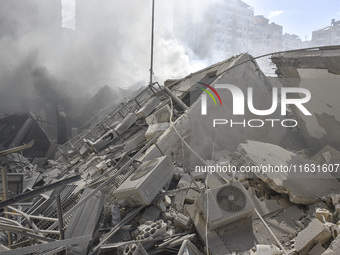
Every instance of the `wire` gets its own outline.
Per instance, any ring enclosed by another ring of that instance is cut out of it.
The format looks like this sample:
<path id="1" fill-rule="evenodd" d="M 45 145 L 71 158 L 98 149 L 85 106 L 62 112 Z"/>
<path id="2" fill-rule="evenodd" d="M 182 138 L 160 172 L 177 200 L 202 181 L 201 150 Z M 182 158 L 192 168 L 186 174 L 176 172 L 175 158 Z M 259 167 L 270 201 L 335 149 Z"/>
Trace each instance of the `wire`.
<path id="1" fill-rule="evenodd" d="M 172 120 L 173 114 L 173 102 L 171 97 L 167 95 L 169 98 L 171 106 L 170 117 L 170 127 L 173 128 L 173 129 L 181 140 L 183 145 L 184 143 L 190 151 L 202 161 L 202 163 L 208 166 L 208 164 L 197 152 L 192 149 L 190 145 L 186 143 L 184 139 L 179 133 L 177 129 L 175 128 L 174 123 Z M 205 236 L 206 248 L 208 254 L 209 249 L 208 232 L 208 228 L 209 210 L 208 211 L 209 206 L 208 193 L 205 192 L 205 194 L 207 202 L 207 211 L 206 213 L 207 217 L 205 227 Z M 205 181 L 205 187 L 207 187 L 207 178 Z M 195 181 L 194 184 L 196 184 Z M 191 174 L 190 175 L 192 178 Z"/>

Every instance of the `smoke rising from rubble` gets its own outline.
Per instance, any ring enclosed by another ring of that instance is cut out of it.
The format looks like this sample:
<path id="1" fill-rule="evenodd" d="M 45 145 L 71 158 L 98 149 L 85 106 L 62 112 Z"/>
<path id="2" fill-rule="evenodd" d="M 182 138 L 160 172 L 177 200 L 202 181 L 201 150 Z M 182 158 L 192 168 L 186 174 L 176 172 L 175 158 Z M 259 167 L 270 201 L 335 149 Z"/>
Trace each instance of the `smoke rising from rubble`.
<path id="1" fill-rule="evenodd" d="M 1 12 L 2 19 L 7 21 L 8 27 L 1 27 L 3 34 L 0 38 L 0 45 L 2 49 L 0 56 L 0 82 L 1 86 L 0 103 L 0 114 L 24 111 L 32 111 L 38 113 L 45 111 L 48 120 L 53 122 L 56 105 L 62 105 L 67 115 L 77 118 L 83 114 L 81 111 L 91 97 L 102 87 L 109 85 L 116 95 L 108 105 L 112 104 L 117 99 L 127 95 L 120 95 L 119 88 L 127 88 L 137 83 L 147 84 L 149 80 L 150 55 L 151 13 L 151 1 L 101 1 L 99 6 L 95 1 L 77 1 L 76 31 L 59 27 L 43 27 L 43 17 L 39 17 L 41 23 L 33 25 L 27 25 L 32 18 L 32 14 L 28 11 L 19 11 L 19 4 L 14 8 L 6 4 Z M 172 38 L 171 32 L 172 18 L 172 4 L 156 2 L 155 7 L 154 75 L 154 81 L 162 82 L 166 79 L 182 77 L 205 66 L 205 62 L 192 60 L 190 50 Z M 61 10 L 45 8 L 44 17 L 56 17 L 55 12 L 61 17 Z M 24 10 L 37 8 L 38 1 L 26 1 Z"/>

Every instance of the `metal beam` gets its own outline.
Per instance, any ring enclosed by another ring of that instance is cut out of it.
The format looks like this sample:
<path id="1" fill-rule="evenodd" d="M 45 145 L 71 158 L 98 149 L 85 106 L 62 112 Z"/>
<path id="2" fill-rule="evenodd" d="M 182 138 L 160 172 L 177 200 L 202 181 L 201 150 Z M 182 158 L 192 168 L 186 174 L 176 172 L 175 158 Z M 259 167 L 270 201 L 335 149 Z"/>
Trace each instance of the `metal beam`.
<path id="1" fill-rule="evenodd" d="M 154 0 L 152 0 L 152 23 L 151 40 L 151 59 L 150 76 L 150 80 L 149 85 L 153 84 L 152 83 L 153 69 L 153 51 L 154 35 Z"/>
<path id="2" fill-rule="evenodd" d="M 97 254 L 101 246 L 102 245 L 106 242 L 116 233 L 120 230 L 120 228 L 134 218 L 144 207 L 145 206 L 139 206 L 141 207 L 137 207 L 130 212 L 129 214 L 124 217 L 124 219 L 119 222 L 116 226 L 112 228 L 110 232 L 108 232 L 105 236 L 95 248 L 93 248 L 93 251 L 88 255 L 93 255 Z"/>
<path id="3" fill-rule="evenodd" d="M 75 175 L 75 176 L 56 182 L 42 187 L 34 190 L 17 196 L 10 199 L 8 199 L 2 202 L 0 202 L 0 209 L 7 206 L 11 205 L 20 201 L 26 200 L 26 199 L 34 197 L 40 194 L 54 189 L 60 186 L 75 182 L 81 179 L 81 176 L 79 175 Z"/>

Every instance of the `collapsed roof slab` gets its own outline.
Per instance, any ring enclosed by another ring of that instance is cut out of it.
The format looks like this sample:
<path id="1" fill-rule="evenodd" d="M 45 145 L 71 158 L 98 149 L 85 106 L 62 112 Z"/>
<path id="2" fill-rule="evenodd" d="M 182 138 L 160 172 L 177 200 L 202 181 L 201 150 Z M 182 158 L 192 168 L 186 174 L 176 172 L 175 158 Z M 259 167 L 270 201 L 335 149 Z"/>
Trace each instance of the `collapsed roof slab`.
<path id="1" fill-rule="evenodd" d="M 204 159 L 211 159 L 214 151 L 228 150 L 232 151 L 236 149 L 239 143 L 243 142 L 247 139 L 254 139 L 275 144 L 279 144 L 286 133 L 286 128 L 282 127 L 280 120 L 282 119 L 279 113 L 279 109 L 269 116 L 259 116 L 254 114 L 249 111 L 246 103 L 248 87 L 253 87 L 253 104 L 256 109 L 266 110 L 272 107 L 272 88 L 270 83 L 249 54 L 243 54 L 205 69 L 184 78 L 171 87 L 172 91 L 180 98 L 184 98 L 192 95 L 194 103 L 190 102 L 191 108 L 177 120 L 174 125 L 176 130 L 172 127 L 166 131 L 159 140 L 159 146 L 164 153 L 172 156 L 179 162 L 184 159 L 185 161 L 185 166 L 193 166 L 198 164 L 202 164 L 195 155 L 182 142 L 176 131 L 181 135 L 194 151 Z M 200 90 L 196 87 L 201 86 L 200 81 L 206 82 L 210 82 L 210 86 L 215 87 L 221 99 L 221 105 L 215 94 L 216 106 L 212 98 L 207 97 L 207 115 L 201 115 L 203 97 L 205 92 L 199 97 L 194 92 Z M 221 88 L 216 88 L 216 84 L 231 84 L 236 86 L 242 91 L 245 100 L 241 106 L 244 107 L 244 115 L 236 115 L 233 111 L 233 97 L 229 89 Z M 157 148 L 152 148 L 145 159 L 151 159 L 160 155 Z M 224 124 L 213 126 L 214 120 L 221 119 Z M 266 119 L 278 119 L 272 128 L 272 121 L 266 121 Z M 256 125 L 261 125 L 262 122 L 264 127 L 250 127 Z"/>
<path id="2" fill-rule="evenodd" d="M 298 87 L 308 89 L 311 94 L 311 98 L 308 102 L 303 104 L 312 115 L 304 115 L 295 105 L 291 107 L 295 118 L 298 120 L 301 133 L 312 150 L 316 152 L 328 144 L 336 148 L 340 148 L 340 102 L 338 98 L 340 91 L 340 68 L 339 64 L 340 60 L 340 46 L 333 46 L 331 47 L 323 47 L 316 50 L 304 50 L 277 54 L 273 55 L 272 60 L 276 65 L 278 69 L 276 72 L 284 87 Z"/>
<path id="3" fill-rule="evenodd" d="M 319 200 L 324 196 L 333 193 L 340 193 L 340 182 L 332 176 L 329 172 L 321 170 L 319 172 L 317 168 L 313 172 L 313 167 L 314 161 L 309 160 L 301 156 L 286 150 L 279 146 L 271 144 L 248 140 L 247 143 L 240 144 L 238 149 L 242 156 L 245 162 L 245 165 L 250 166 L 254 175 L 268 184 L 270 188 L 279 193 L 288 194 L 291 202 L 298 204 L 309 204 Z"/>

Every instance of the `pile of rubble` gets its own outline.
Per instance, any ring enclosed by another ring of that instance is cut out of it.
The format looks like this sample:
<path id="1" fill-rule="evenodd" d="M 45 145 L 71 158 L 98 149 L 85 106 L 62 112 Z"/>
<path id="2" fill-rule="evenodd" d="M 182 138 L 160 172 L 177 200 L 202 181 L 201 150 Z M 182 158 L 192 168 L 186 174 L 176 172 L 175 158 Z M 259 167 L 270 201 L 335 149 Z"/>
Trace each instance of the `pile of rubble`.
<path id="1" fill-rule="evenodd" d="M 197 121 L 194 114 L 199 110 L 202 91 L 191 89 L 198 81 L 207 84 L 226 83 L 230 80 L 240 84 L 249 78 L 265 93 L 269 93 L 270 83 L 249 55 L 243 54 L 162 86 L 157 83 L 153 84 L 141 91 L 128 102 L 117 106 L 101 120 L 60 146 L 50 143 L 45 155 L 22 155 L 33 143 L 24 145 L 1 142 L 4 148 L 0 153 L 2 164 L 2 187 L 0 227 L 1 254 L 158 254 L 255 254 L 259 255 L 292 254 L 340 254 L 340 186 L 335 174 L 317 172 L 307 175 L 284 171 L 272 172 L 262 170 L 264 165 L 287 167 L 304 165 L 338 163 L 340 151 L 328 145 L 314 155 L 308 155 L 302 138 L 296 139 L 296 131 L 278 129 L 254 130 L 245 127 L 243 132 L 235 129 L 217 131 L 224 135 L 219 139 L 203 137 L 198 143 L 194 138 L 206 128 Z M 12 138 L 26 143 L 28 131 L 24 124 Z M 259 171 L 239 171 L 242 169 L 259 169 Z M 229 171 L 211 171 L 219 167 Z M 8 126 L 4 120 L 0 130 Z M 233 69 L 241 63 L 242 69 Z M 32 123 L 38 120 L 30 117 Z"/>

